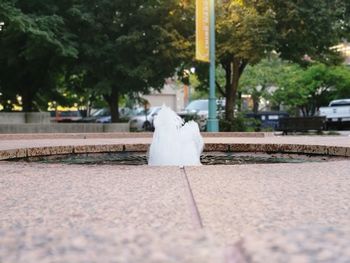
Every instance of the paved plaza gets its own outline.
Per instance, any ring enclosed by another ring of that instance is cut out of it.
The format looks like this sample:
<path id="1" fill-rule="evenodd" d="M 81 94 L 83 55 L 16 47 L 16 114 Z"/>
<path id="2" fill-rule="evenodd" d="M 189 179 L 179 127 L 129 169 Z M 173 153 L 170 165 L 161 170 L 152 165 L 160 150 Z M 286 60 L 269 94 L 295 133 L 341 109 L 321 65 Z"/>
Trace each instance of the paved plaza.
<path id="1" fill-rule="evenodd" d="M 345 158 L 336 161 L 311 163 L 283 164 L 256 164 L 227 166 L 169 167 L 52 164 L 17 162 L 6 160 L 0 161 L 0 262 L 172 262 L 234 262 L 238 263 L 259 262 L 350 262 L 350 161 Z M 26 135 L 14 137 L 2 135 L 0 139 L 0 152 L 38 147 L 100 145 L 148 145 L 151 140 L 150 136 L 134 138 L 112 135 L 45 135 L 41 137 Z M 264 134 L 258 137 L 205 137 L 205 144 L 296 144 L 350 148 L 350 136 L 276 136 Z"/>

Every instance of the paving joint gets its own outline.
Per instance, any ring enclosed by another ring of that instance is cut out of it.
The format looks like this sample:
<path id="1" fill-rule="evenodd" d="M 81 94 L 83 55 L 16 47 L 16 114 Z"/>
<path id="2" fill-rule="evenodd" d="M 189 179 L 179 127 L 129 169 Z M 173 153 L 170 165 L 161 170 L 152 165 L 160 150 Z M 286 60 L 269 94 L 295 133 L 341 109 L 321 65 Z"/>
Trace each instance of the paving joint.
<path id="1" fill-rule="evenodd" d="M 204 226 L 203 227 L 203 222 L 197 205 L 195 200 L 193 192 L 188 178 L 185 167 L 181 166 L 180 169 L 182 175 L 185 186 L 186 191 L 188 196 L 187 200 L 189 201 L 190 210 L 196 226 L 202 229 Z"/>
<path id="2" fill-rule="evenodd" d="M 244 254 L 240 242 L 233 246 L 227 246 L 225 250 L 226 251 L 225 256 L 225 263 L 250 263 L 247 258 Z"/>

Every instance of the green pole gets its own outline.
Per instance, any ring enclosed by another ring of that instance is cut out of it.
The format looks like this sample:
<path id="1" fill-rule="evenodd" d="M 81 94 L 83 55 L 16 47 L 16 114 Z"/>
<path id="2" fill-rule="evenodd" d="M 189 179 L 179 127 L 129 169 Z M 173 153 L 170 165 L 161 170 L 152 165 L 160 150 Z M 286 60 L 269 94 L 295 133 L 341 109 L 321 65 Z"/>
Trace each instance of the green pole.
<path id="1" fill-rule="evenodd" d="M 217 115 L 217 109 L 215 93 L 215 0 L 209 0 L 210 2 L 210 48 L 209 52 L 210 56 L 210 68 L 209 73 L 210 81 L 209 104 L 209 112 L 208 117 L 207 128 L 208 132 L 217 132 L 219 131 Z"/>

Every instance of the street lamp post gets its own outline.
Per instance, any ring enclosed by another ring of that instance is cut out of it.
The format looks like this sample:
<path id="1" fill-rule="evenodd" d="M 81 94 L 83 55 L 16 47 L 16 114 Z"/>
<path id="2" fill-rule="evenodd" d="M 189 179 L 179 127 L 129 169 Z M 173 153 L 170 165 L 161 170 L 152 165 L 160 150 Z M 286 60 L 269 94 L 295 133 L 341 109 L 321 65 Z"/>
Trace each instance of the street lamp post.
<path id="1" fill-rule="evenodd" d="M 208 117 L 207 128 L 208 132 L 218 132 L 219 128 L 217 116 L 217 109 L 215 91 L 215 0 L 209 0 L 210 2 L 210 27 L 209 25 L 210 31 L 210 44 L 209 42 L 210 50 L 209 49 L 210 64 L 209 75 L 210 79 L 209 83 L 210 85 L 209 100 L 209 112 Z"/>

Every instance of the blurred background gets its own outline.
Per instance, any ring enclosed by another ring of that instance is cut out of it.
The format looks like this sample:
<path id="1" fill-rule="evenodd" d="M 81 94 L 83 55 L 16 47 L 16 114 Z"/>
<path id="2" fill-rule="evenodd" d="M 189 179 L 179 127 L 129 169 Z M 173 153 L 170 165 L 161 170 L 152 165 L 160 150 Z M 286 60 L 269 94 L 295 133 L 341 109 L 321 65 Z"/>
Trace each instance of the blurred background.
<path id="1" fill-rule="evenodd" d="M 35 123 L 127 123 L 131 131 L 152 131 L 154 118 L 161 105 L 166 104 L 186 120 L 193 119 L 198 122 L 202 131 L 206 131 L 206 121 L 208 117 L 208 64 L 195 61 L 195 1 L 185 0 L 134 1 L 110 0 L 88 1 L 76 0 L 48 1 L 30 0 L 3 0 L 0 4 L 0 124 L 27 123 L 36 118 Z M 279 0 L 259 1 L 242 0 L 238 1 L 221 1 L 216 4 L 216 22 L 216 78 L 217 113 L 220 120 L 220 131 L 270 131 L 287 129 L 297 118 L 297 124 L 314 126 L 321 125 L 324 130 L 348 129 L 350 120 L 350 2 L 346 0 L 285 1 Z M 41 113 L 40 117 L 27 117 L 34 113 Z M 281 125 L 282 118 L 293 121 Z"/>

